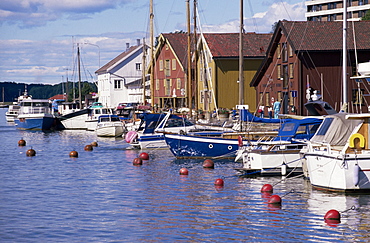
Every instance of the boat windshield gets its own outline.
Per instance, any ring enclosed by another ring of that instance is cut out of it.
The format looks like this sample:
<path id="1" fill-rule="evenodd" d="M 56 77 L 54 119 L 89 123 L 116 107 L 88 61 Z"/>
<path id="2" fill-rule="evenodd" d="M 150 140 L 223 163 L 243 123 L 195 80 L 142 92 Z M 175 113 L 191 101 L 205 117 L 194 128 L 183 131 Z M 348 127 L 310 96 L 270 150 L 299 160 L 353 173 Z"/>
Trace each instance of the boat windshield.
<path id="1" fill-rule="evenodd" d="M 328 129 L 332 123 L 334 119 L 332 118 L 328 118 L 324 119 L 324 120 L 320 128 L 317 133 L 317 135 L 325 135 L 328 130 Z"/>

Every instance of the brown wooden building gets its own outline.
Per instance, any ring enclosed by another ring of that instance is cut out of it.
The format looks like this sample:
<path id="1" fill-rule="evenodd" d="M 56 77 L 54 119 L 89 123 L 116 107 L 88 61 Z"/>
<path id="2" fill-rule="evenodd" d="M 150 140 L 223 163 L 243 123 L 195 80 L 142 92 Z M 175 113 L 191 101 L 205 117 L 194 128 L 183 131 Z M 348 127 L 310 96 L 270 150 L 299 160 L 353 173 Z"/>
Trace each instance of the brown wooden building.
<path id="1" fill-rule="evenodd" d="M 342 50 L 343 22 L 280 21 L 277 25 L 267 51 L 265 59 L 250 84 L 257 89 L 257 103 L 264 106 L 267 114 L 267 107 L 271 106 L 274 100 L 282 100 L 282 105 L 280 113 L 289 114 L 308 115 L 303 105 L 307 102 L 306 95 L 307 87 L 319 91 L 325 101 L 338 111 L 341 107 L 342 93 Z M 348 22 L 347 35 L 347 66 L 348 100 L 350 104 L 349 111 L 354 112 L 360 109 L 367 112 L 370 99 L 364 95 L 361 107 L 357 93 L 369 94 L 369 87 L 367 83 L 357 83 L 349 79 L 356 74 L 356 63 L 366 62 L 370 60 L 370 21 L 360 21 L 356 22 Z M 356 105 L 354 109 L 352 105 Z"/>

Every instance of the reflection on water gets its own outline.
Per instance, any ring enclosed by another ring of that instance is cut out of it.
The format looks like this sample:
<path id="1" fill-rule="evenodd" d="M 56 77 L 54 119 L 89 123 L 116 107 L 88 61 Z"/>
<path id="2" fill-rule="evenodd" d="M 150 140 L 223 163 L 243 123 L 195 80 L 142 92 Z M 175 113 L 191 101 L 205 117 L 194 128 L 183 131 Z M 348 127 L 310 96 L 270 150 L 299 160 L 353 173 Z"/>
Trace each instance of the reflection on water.
<path id="1" fill-rule="evenodd" d="M 369 195 L 349 195 L 328 193 L 311 189 L 309 182 L 299 178 L 281 181 L 282 177 L 252 178 L 236 177 L 234 168 L 241 166 L 229 160 L 214 160 L 216 169 L 203 169 L 201 160 L 176 160 L 168 150 L 145 150 L 151 158 L 140 166 L 133 166 L 132 161 L 143 151 L 130 149 L 122 138 L 98 138 L 94 132 L 80 131 L 62 131 L 49 133 L 21 131 L 16 130 L 13 125 L 5 122 L 4 112 L 0 110 L 0 135 L 3 141 L 0 147 L 1 160 L 0 167 L 0 242 L 53 242 L 57 241 L 74 242 L 100 242 L 104 241 L 123 242 L 245 242 L 251 241 L 296 242 L 310 241 L 315 242 L 369 242 Z M 335 209 L 341 212 L 341 223 L 334 225 L 325 223 L 324 216 L 329 209 Z M 260 190 L 265 183 L 275 185 L 273 194 L 261 194 Z M 275 194 L 282 197 L 282 205 L 267 204 L 268 199 Z M 99 146 L 92 151 L 84 151 L 84 146 L 96 140 Z M 34 157 L 26 157 L 25 153 L 31 146 L 38 154 Z M 214 181 L 221 177 L 225 183 L 223 187 L 214 187 Z M 27 141 L 27 146 L 21 148 L 16 144 L 21 137 Z M 185 176 L 179 175 L 179 171 L 183 166 L 189 170 L 189 175 Z M 79 158 L 70 158 L 68 153 L 73 150 L 79 151 Z"/>

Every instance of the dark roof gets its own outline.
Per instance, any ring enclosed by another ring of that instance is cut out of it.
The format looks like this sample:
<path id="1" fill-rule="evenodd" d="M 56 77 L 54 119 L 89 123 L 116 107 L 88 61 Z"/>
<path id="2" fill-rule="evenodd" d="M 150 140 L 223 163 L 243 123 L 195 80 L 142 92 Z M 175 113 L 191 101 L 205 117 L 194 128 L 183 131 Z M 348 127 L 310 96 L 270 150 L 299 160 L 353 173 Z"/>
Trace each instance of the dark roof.
<path id="1" fill-rule="evenodd" d="M 239 56 L 239 33 L 208 33 L 203 35 L 214 58 L 219 58 L 221 57 L 226 58 L 235 57 L 235 58 Z M 264 57 L 268 46 L 272 36 L 272 34 L 267 34 L 245 33 L 243 37 L 243 57 Z"/>
<path id="2" fill-rule="evenodd" d="M 142 47 L 144 45 L 135 45 L 137 46 L 132 46 L 127 50 L 124 52 L 123 52 L 113 59 L 106 64 L 104 65 L 95 72 L 95 73 L 99 74 L 107 72 L 107 70 L 121 60 L 127 56 L 128 56 L 135 50 L 139 47 L 141 46 Z"/>
<path id="3" fill-rule="evenodd" d="M 307 51 L 325 51 L 342 50 L 343 28 L 343 21 L 324 21 L 320 22 L 314 21 L 281 21 L 277 27 L 283 31 L 285 36 L 289 36 L 289 41 L 294 50 Z M 369 39 L 370 35 L 370 21 L 356 21 L 347 23 L 347 49 L 354 49 L 354 43 L 356 43 L 357 50 L 370 49 L 370 43 Z M 352 32 L 354 28 L 355 32 Z"/>
<path id="4" fill-rule="evenodd" d="M 187 70 L 187 45 L 188 37 L 187 33 L 186 33 L 180 32 L 182 33 L 168 33 L 162 34 L 165 39 L 166 39 L 166 43 L 171 46 L 175 54 L 181 63 L 185 70 L 186 68 Z M 191 53 L 194 49 L 194 46 L 195 45 L 191 44 Z M 193 42 L 194 34 L 193 36 L 192 34 L 191 39 Z"/>

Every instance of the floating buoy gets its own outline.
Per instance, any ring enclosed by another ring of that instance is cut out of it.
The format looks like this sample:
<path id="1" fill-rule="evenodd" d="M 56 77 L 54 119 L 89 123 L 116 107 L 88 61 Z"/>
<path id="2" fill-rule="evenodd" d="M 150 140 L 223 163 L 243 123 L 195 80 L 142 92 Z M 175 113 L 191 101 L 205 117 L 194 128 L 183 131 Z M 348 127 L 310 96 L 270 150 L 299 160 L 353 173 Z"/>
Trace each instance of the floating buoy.
<path id="1" fill-rule="evenodd" d="M 269 184 L 265 184 L 261 189 L 261 192 L 271 192 L 272 194 L 273 190 L 273 186 Z"/>
<path id="2" fill-rule="evenodd" d="M 94 147 L 98 147 L 98 143 L 95 141 L 90 144 Z"/>
<path id="3" fill-rule="evenodd" d="M 333 209 L 331 210 L 330 210 L 325 214 L 324 219 L 329 220 L 340 220 L 340 214 L 337 210 Z"/>
<path id="4" fill-rule="evenodd" d="M 36 155 L 36 151 L 32 149 L 30 149 L 26 151 L 26 155 L 30 157 L 35 156 Z"/>
<path id="5" fill-rule="evenodd" d="M 26 141 L 22 139 L 18 141 L 18 145 L 21 146 L 26 146 Z"/>
<path id="6" fill-rule="evenodd" d="M 214 168 L 214 163 L 211 159 L 207 159 L 205 160 L 204 160 L 203 164 L 203 168 Z"/>
<path id="7" fill-rule="evenodd" d="M 281 204 L 281 197 L 277 195 L 272 195 L 269 200 L 268 203 L 269 204 Z"/>
<path id="8" fill-rule="evenodd" d="M 149 160 L 149 156 L 148 153 L 143 152 L 139 155 L 139 159 L 140 158 L 143 160 Z"/>
<path id="9" fill-rule="evenodd" d="M 85 151 L 92 151 L 93 150 L 93 146 L 89 144 L 90 145 L 86 145 L 84 148 Z"/>
<path id="10" fill-rule="evenodd" d="M 179 172 L 181 176 L 182 175 L 188 175 L 188 170 L 185 168 L 181 168 Z"/>
<path id="11" fill-rule="evenodd" d="M 69 154 L 70 157 L 74 157 L 77 158 L 78 156 L 78 152 L 76 151 L 71 151 Z"/>
<path id="12" fill-rule="evenodd" d="M 214 183 L 215 186 L 224 186 L 224 181 L 223 180 L 219 178 L 220 179 L 216 179 Z"/>
<path id="13" fill-rule="evenodd" d="M 133 165 L 142 165 L 143 163 L 141 158 L 135 158 L 133 161 Z"/>

